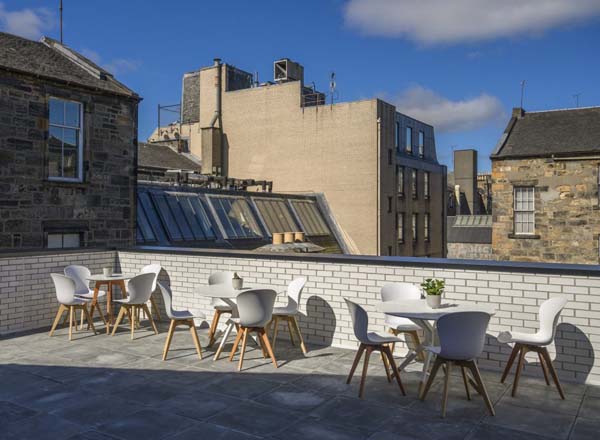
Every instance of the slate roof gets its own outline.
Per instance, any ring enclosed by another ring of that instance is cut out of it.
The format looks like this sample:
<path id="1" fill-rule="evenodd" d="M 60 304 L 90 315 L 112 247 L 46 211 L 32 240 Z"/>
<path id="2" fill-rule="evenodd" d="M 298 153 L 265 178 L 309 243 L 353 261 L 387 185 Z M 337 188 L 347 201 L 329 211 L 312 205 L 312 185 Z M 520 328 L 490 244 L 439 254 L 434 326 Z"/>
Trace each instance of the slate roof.
<path id="1" fill-rule="evenodd" d="M 137 94 L 116 80 L 111 73 L 98 66 L 90 60 L 66 46 L 48 37 L 44 37 L 38 42 L 3 32 L 0 32 L 0 68 L 66 83 L 74 84 L 97 91 L 140 99 Z"/>
<path id="2" fill-rule="evenodd" d="M 470 243 L 491 244 L 492 240 L 492 216 L 488 215 L 463 215 L 459 216 L 447 216 L 447 239 L 448 243 Z"/>
<path id="3" fill-rule="evenodd" d="M 596 154 L 600 154 L 600 107 L 581 108 L 535 112 L 523 112 L 521 117 L 517 108 L 513 112 L 513 116 L 491 156 L 491 159 L 504 158 L 545 157 L 560 156 L 564 157 Z"/>
<path id="4" fill-rule="evenodd" d="M 201 165 L 182 154 L 178 153 L 167 145 L 156 143 L 146 143 L 138 142 L 138 167 L 148 167 L 166 169 L 173 169 L 191 171 L 201 172 Z"/>

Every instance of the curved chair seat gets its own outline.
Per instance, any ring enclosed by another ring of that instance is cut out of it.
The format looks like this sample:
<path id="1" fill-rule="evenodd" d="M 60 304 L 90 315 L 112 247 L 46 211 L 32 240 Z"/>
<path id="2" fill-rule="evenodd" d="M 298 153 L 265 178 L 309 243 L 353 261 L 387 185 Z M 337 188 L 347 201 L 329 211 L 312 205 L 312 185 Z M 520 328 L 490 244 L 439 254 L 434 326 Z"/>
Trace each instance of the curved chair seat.
<path id="1" fill-rule="evenodd" d="M 131 339 L 134 340 L 134 333 L 136 325 L 139 326 L 139 321 L 136 313 L 142 310 L 148 318 L 155 334 L 158 334 L 158 330 L 146 302 L 150 300 L 156 281 L 156 273 L 149 271 L 135 276 L 127 282 L 127 290 L 128 294 L 127 298 L 112 300 L 116 303 L 122 304 L 111 334 L 113 337 L 118 327 L 125 315 L 129 317 L 131 332 Z"/>
<path id="2" fill-rule="evenodd" d="M 88 304 L 90 301 L 90 299 L 87 299 L 74 297 L 72 300 L 63 302 L 61 303 L 66 306 L 77 305 L 81 305 Z"/>
<path id="3" fill-rule="evenodd" d="M 307 351 L 298 322 L 297 316 L 300 310 L 300 297 L 307 281 L 305 277 L 299 277 L 290 282 L 285 292 L 287 296 L 287 304 L 282 307 L 274 307 L 272 315 L 274 320 L 267 326 L 273 327 L 272 348 L 275 349 L 277 338 L 278 330 L 280 322 L 287 322 L 288 331 L 292 345 L 296 345 L 295 343 L 294 332 L 299 340 L 302 352 L 306 355 Z"/>
<path id="4" fill-rule="evenodd" d="M 213 305 L 213 309 L 216 310 L 218 310 L 222 312 L 231 312 L 233 311 L 233 307 L 226 305 L 216 304 L 218 305 Z"/>
<path id="5" fill-rule="evenodd" d="M 91 299 L 93 299 L 94 295 L 94 290 L 92 289 L 88 289 L 90 290 L 86 293 L 80 292 L 82 293 L 75 293 L 75 296 L 82 298 Z M 106 292 L 102 290 L 100 290 L 99 289 L 97 298 L 100 298 L 106 296 Z"/>
<path id="6" fill-rule="evenodd" d="M 191 311 L 175 311 L 174 309 L 171 313 L 172 317 L 172 319 L 181 320 L 185 320 L 197 318 L 200 319 L 206 319 L 206 315 L 205 314 L 200 312 L 195 314 L 190 312 Z"/>
<path id="7" fill-rule="evenodd" d="M 275 307 L 273 310 L 273 315 L 296 315 L 298 312 L 297 308 L 293 306 L 287 305 L 289 306 L 281 307 Z"/>
<path id="8" fill-rule="evenodd" d="M 382 336 L 374 332 L 369 332 L 368 334 L 367 332 L 368 343 L 375 345 L 388 344 L 397 343 L 402 341 L 398 338 L 393 336 Z"/>
<path id="9" fill-rule="evenodd" d="M 546 336 L 539 333 L 525 333 L 505 331 L 500 333 L 497 338 L 500 343 L 517 343 L 534 345 L 539 346 L 544 346 L 548 345 L 553 341 Z"/>

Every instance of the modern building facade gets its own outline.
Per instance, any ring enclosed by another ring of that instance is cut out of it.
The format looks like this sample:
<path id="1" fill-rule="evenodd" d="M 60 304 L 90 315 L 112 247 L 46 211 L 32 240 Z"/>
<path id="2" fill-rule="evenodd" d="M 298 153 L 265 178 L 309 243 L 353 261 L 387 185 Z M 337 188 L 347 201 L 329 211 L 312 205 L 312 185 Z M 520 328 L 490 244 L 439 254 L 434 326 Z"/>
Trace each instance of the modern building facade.
<path id="1" fill-rule="evenodd" d="M 514 109 L 510 121 L 492 155 L 493 226 L 492 245 L 494 258 L 502 260 L 533 261 L 568 263 L 598 264 L 600 224 L 599 206 L 600 128 L 600 107 L 592 107 L 535 112 L 527 112 L 519 108 Z"/>
<path id="2" fill-rule="evenodd" d="M 202 159 L 202 172 L 273 181 L 276 192 L 310 194 L 323 193 L 352 248 L 353 253 L 381 255 L 445 256 L 445 203 L 446 169 L 437 162 L 433 127 L 398 113 L 394 106 L 379 99 L 325 104 L 325 95 L 310 87 L 305 87 L 302 66 L 287 59 L 276 61 L 274 68 L 274 81 L 256 85 L 251 74 L 216 60 L 213 65 L 185 75 L 183 86 L 181 133 L 176 134 L 185 138 L 192 153 Z M 163 140 L 169 132 L 159 128 Z"/>
<path id="3" fill-rule="evenodd" d="M 135 199 L 137 152 L 137 128 L 139 96 L 119 82 L 109 73 L 66 46 L 46 37 L 37 42 L 0 32 L 0 248 L 56 248 L 130 245 L 135 243 Z"/>

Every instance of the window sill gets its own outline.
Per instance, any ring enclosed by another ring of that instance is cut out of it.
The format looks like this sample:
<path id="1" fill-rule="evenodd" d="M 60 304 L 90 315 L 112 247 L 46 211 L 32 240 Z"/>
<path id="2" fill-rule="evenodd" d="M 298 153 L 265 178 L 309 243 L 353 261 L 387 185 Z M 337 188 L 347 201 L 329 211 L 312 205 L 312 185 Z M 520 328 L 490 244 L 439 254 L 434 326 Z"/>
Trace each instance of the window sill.
<path id="1" fill-rule="evenodd" d="M 512 234 L 508 234 L 508 238 L 513 239 L 541 239 L 541 236 L 538 234 L 518 234 L 510 233 Z"/>
<path id="2" fill-rule="evenodd" d="M 89 182 L 81 181 L 62 180 L 56 179 L 52 179 L 46 178 L 45 181 L 47 184 L 55 186 L 60 186 L 74 188 L 72 187 L 86 188 L 89 186 Z"/>

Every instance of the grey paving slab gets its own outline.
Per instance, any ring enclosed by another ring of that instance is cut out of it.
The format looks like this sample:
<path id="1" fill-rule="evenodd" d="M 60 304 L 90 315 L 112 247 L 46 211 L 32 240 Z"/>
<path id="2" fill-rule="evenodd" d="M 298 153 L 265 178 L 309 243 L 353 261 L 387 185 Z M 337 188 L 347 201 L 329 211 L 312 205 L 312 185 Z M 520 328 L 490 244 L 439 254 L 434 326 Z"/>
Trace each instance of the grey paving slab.
<path id="1" fill-rule="evenodd" d="M 82 431 L 81 426 L 52 415 L 44 414 L 41 414 L 27 419 L 27 424 L 19 420 L 6 425 L 2 433 L 2 438 L 8 440 L 21 440 L 26 439 L 47 440 L 68 438 Z"/>
<path id="2" fill-rule="evenodd" d="M 166 386 L 161 383 L 157 383 L 149 381 L 145 381 L 122 389 L 111 395 L 122 399 L 136 402 L 143 405 L 157 405 L 166 400 L 174 397 L 184 392 L 184 388 L 176 388 L 172 386 Z"/>
<path id="3" fill-rule="evenodd" d="M 269 392 L 280 386 L 280 383 L 274 381 L 261 379 L 255 377 L 248 381 L 248 376 L 241 374 L 223 376 L 223 380 L 212 383 L 206 387 L 206 391 L 232 396 L 244 399 L 248 399 L 257 397 L 262 394 Z"/>
<path id="4" fill-rule="evenodd" d="M 263 438 L 238 431 L 231 430 L 225 427 L 207 423 L 202 423 L 192 428 L 182 432 L 172 437 L 168 437 L 169 440 L 197 440 L 201 439 L 222 440 L 255 440 Z"/>
<path id="5" fill-rule="evenodd" d="M 93 430 L 85 432 L 76 434 L 68 438 L 67 440 L 120 440 L 116 437 Z"/>
<path id="6" fill-rule="evenodd" d="M 323 405 L 311 412 L 311 415 L 327 421 L 332 424 L 344 426 L 350 426 L 369 429 L 373 427 L 377 427 L 393 417 L 393 412 L 383 405 L 377 405 L 371 402 L 355 398 L 339 397 L 330 400 Z"/>
<path id="7" fill-rule="evenodd" d="M 0 433 L 9 423 L 13 422 L 22 421 L 37 414 L 38 412 L 29 408 L 24 407 L 11 402 L 5 401 L 0 401 Z"/>
<path id="8" fill-rule="evenodd" d="M 233 408 L 228 408 L 207 420 L 212 423 L 250 434 L 261 436 L 275 435 L 286 428 L 295 421 L 299 420 L 303 417 L 302 413 L 297 413 L 279 408 L 275 408 L 257 403 L 253 402 L 245 402 Z"/>
<path id="9" fill-rule="evenodd" d="M 302 387 L 297 386 L 293 384 L 288 384 L 279 387 L 273 390 L 263 394 L 254 400 L 264 404 L 276 407 L 300 411 L 310 411 L 318 407 L 335 396 L 315 390 L 308 390 Z"/>
<path id="10" fill-rule="evenodd" d="M 579 417 L 576 421 L 570 436 L 568 440 L 593 440 L 598 439 L 600 431 L 600 421 L 597 416 L 594 418 L 587 418 Z"/>
<path id="11" fill-rule="evenodd" d="M 273 437 L 282 440 L 326 439 L 329 440 L 358 440 L 370 438 L 371 433 L 369 431 L 343 426 L 338 426 L 327 423 L 323 421 L 309 419 L 311 420 L 303 420 L 293 424 Z"/>
<path id="12" fill-rule="evenodd" d="M 549 437 L 542 436 L 530 433 L 530 432 L 519 431 L 486 424 L 483 424 L 476 427 L 471 434 L 466 437 L 467 440 L 548 440 Z"/>
<path id="13" fill-rule="evenodd" d="M 510 389 L 502 398 L 500 403 L 523 407 L 534 408 L 540 410 L 562 414 L 577 415 L 584 396 L 577 394 L 566 394 L 566 399 L 562 400 L 554 387 L 543 388 L 535 386 L 528 386 L 522 387 L 516 397 L 511 396 Z M 600 404 L 596 406 L 600 409 Z"/>
<path id="14" fill-rule="evenodd" d="M 59 408 L 49 411 L 52 414 L 80 425 L 90 427 L 98 425 L 115 418 L 130 414 L 138 409 L 135 403 L 114 396 L 84 395 L 80 393 L 76 398 L 69 402 L 62 402 Z"/>
<path id="15" fill-rule="evenodd" d="M 442 419 L 439 414 L 430 414 L 424 413 L 414 410 L 405 410 L 399 409 L 391 412 L 394 417 L 379 426 L 379 430 L 389 433 L 389 439 L 396 438 L 392 435 L 400 435 L 400 438 L 416 438 L 424 440 L 455 440 L 462 439 L 477 426 L 474 419 L 472 423 L 450 417 Z M 381 440 L 387 436 L 380 435 Z"/>
<path id="16" fill-rule="evenodd" d="M 580 417 L 589 418 L 596 418 L 600 417 L 600 397 L 588 396 L 586 395 L 583 401 L 578 414 Z"/>
<path id="17" fill-rule="evenodd" d="M 204 391 L 200 393 L 190 392 L 184 394 L 180 394 L 161 403 L 160 410 L 202 421 L 225 410 L 233 408 L 241 404 L 241 400 L 234 397 Z"/>
<path id="18" fill-rule="evenodd" d="M 195 425 L 195 422 L 190 419 L 173 414 L 154 410 L 145 409 L 135 413 L 115 418 L 102 425 L 98 426 L 98 430 L 104 433 L 128 440 L 134 440 L 141 439 L 148 440 L 161 439 L 185 430 Z"/>

